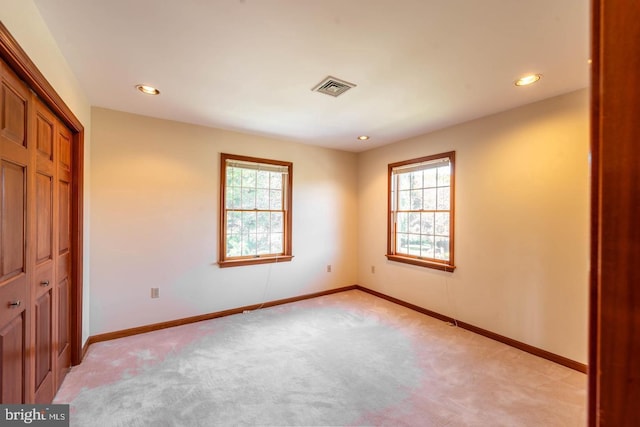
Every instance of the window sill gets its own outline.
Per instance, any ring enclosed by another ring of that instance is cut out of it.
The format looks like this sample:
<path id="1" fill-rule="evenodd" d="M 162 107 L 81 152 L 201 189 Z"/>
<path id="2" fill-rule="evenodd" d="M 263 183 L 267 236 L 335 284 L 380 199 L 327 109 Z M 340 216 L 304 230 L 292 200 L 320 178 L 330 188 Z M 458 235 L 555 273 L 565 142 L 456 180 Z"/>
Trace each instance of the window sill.
<path id="1" fill-rule="evenodd" d="M 407 257 L 396 255 L 387 254 L 386 256 L 388 260 L 393 261 L 400 262 L 423 267 L 428 268 L 449 272 L 453 272 L 456 267 L 452 265 L 435 261 L 415 258 Z"/>
<path id="2" fill-rule="evenodd" d="M 278 263 L 291 261 L 294 257 L 291 255 L 282 255 L 282 256 L 247 258 L 229 260 L 219 261 L 218 264 L 220 268 L 224 268 L 231 267 L 251 265 L 257 264 Z"/>

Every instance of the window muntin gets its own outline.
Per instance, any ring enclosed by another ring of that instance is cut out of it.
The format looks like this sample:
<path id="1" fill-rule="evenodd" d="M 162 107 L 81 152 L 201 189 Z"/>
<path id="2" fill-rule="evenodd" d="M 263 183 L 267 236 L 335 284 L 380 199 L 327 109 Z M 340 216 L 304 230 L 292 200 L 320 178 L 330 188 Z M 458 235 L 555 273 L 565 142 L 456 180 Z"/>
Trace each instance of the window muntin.
<path id="1" fill-rule="evenodd" d="M 243 265 L 261 263 L 287 261 L 291 259 L 291 205 L 292 163 L 227 154 L 221 154 L 221 217 L 220 266 Z"/>
<path id="2" fill-rule="evenodd" d="M 449 271 L 455 268 L 453 261 L 454 179 L 455 151 L 396 163 L 389 164 L 389 194 L 388 243 L 387 259 Z"/>

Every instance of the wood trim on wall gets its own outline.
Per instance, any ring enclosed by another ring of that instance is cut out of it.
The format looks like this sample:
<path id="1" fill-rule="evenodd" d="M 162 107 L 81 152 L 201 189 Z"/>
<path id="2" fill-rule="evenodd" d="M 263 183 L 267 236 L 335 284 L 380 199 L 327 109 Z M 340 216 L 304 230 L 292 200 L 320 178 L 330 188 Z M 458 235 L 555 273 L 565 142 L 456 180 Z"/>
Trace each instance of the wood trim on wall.
<path id="1" fill-rule="evenodd" d="M 359 285 L 352 285 L 324 291 L 283 299 L 210 313 L 201 315 L 132 328 L 90 336 L 84 349 L 85 353 L 90 345 L 97 342 L 106 341 L 192 323 L 241 313 L 248 311 L 280 305 L 351 290 L 359 290 L 443 321 L 453 323 L 462 328 L 500 342 L 559 364 L 583 373 L 587 373 L 587 366 L 583 364 L 547 351 L 492 332 L 467 323 L 458 321 L 452 318 L 407 302 Z"/>
<path id="2" fill-rule="evenodd" d="M 83 188 L 84 166 L 84 127 L 28 56 L 0 20 L 0 56 L 7 64 L 59 118 L 73 132 L 72 163 L 72 176 L 73 184 L 71 234 L 72 258 L 71 275 L 73 284 L 71 307 L 71 360 L 73 365 L 79 364 L 82 359 L 82 316 L 83 262 Z"/>
<path id="3" fill-rule="evenodd" d="M 448 272 L 452 272 L 456 269 L 455 262 L 455 176 L 456 151 L 450 151 L 442 153 L 388 164 L 387 195 L 387 247 L 386 258 L 391 261 L 404 263 Z M 450 174 L 450 204 L 449 211 L 450 215 L 449 234 L 449 242 L 450 256 L 449 260 L 442 260 L 411 255 L 397 252 L 394 243 L 396 239 L 397 230 L 392 225 L 392 218 L 394 214 L 392 197 L 393 191 L 398 191 L 398 188 L 392 191 L 393 181 L 393 173 L 394 169 L 402 166 L 412 165 L 416 165 L 436 160 L 440 160 L 449 158 Z"/>
<path id="4" fill-rule="evenodd" d="M 258 264 L 285 262 L 293 260 L 292 244 L 293 214 L 292 209 L 293 205 L 292 201 L 293 195 L 293 162 L 261 158 L 225 153 L 220 153 L 220 186 L 219 219 L 218 264 L 220 268 L 234 267 Z M 227 160 L 254 163 L 258 163 L 286 167 L 288 171 L 286 175 L 286 187 L 283 193 L 285 210 L 284 221 L 283 253 L 278 255 L 267 255 L 252 257 L 247 256 L 227 258 L 226 253 L 227 235 L 226 224 L 226 193 L 227 183 L 226 178 Z"/>
<path id="5" fill-rule="evenodd" d="M 258 304 L 254 304 L 241 307 L 184 318 L 132 328 L 90 336 L 87 342 L 87 347 L 93 343 L 115 339 L 163 329 L 197 322 L 237 314 L 262 308 L 266 308 L 332 294 L 357 289 L 357 284 L 298 296 L 266 302 Z"/>
<path id="6" fill-rule="evenodd" d="M 596 368 L 599 363 L 598 359 L 597 338 L 597 320 L 599 316 L 598 301 L 598 262 L 599 232 L 598 228 L 599 218 L 599 202 L 600 198 L 598 194 L 599 182 L 599 164 L 600 160 L 599 151 L 599 115 L 600 93 L 598 89 L 600 60 L 598 56 L 600 51 L 600 9 L 598 5 L 599 1 L 595 0 L 592 3 L 591 30 L 591 56 L 592 60 L 591 69 L 590 115 L 590 232 L 589 309 L 589 365 Z M 597 417 L 595 413 L 597 405 L 597 380 L 598 376 L 593 368 L 588 380 L 588 427 L 596 427 Z"/>
<path id="7" fill-rule="evenodd" d="M 451 323 L 469 331 L 508 345 L 534 355 L 551 361 L 583 373 L 587 373 L 587 365 L 556 354 L 507 337 L 450 317 L 421 307 L 396 298 L 358 285 L 356 285 L 356 289 L 363 291 L 397 304 L 446 322 Z"/>
<path id="8" fill-rule="evenodd" d="M 636 426 L 640 417 L 640 301 L 640 168 L 637 163 L 640 158 L 640 84 L 636 77 L 640 72 L 640 4 L 636 1 L 616 1 L 592 0 L 592 78 L 591 123 L 591 193 L 592 197 L 591 242 L 590 364 L 593 368 L 590 380 L 588 417 L 590 426 Z"/>

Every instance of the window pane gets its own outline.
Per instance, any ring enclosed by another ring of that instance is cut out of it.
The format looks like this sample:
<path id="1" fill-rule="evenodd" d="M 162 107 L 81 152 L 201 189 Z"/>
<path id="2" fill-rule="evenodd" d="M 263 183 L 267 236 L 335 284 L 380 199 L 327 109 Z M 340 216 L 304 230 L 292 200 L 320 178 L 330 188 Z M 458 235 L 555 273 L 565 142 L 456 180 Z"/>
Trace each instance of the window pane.
<path id="1" fill-rule="evenodd" d="M 255 188 L 256 186 L 256 170 L 248 169 L 241 169 L 242 173 L 242 186 L 245 187 L 251 187 Z"/>
<path id="2" fill-rule="evenodd" d="M 252 188 L 242 188 L 242 209 L 255 209 L 256 205 L 255 206 L 256 200 L 256 190 Z"/>
<path id="3" fill-rule="evenodd" d="M 425 189 L 424 192 L 424 198 L 423 209 L 426 210 L 436 210 L 436 198 L 437 192 L 436 188 L 431 188 L 433 189 Z"/>
<path id="4" fill-rule="evenodd" d="M 421 213 L 409 213 L 409 232 L 414 233 L 420 233 L 421 225 L 420 217 Z"/>
<path id="5" fill-rule="evenodd" d="M 241 233 L 241 227 L 242 217 L 240 212 L 227 211 L 227 234 Z"/>
<path id="6" fill-rule="evenodd" d="M 442 187 L 437 189 L 437 210 L 450 210 L 450 187 Z"/>
<path id="7" fill-rule="evenodd" d="M 272 212 L 271 215 L 271 223 L 270 228 L 272 232 L 280 232 L 280 234 L 283 230 L 283 213 L 281 212 Z"/>
<path id="8" fill-rule="evenodd" d="M 230 257 L 239 256 L 241 255 L 241 234 L 227 234 L 227 247 L 226 256 Z"/>
<path id="9" fill-rule="evenodd" d="M 435 215 L 435 234 L 443 236 L 449 236 L 449 226 L 450 216 L 448 212 L 436 212 Z"/>
<path id="10" fill-rule="evenodd" d="M 269 234 L 264 233 L 261 233 L 257 234 L 257 254 L 259 255 L 270 254 Z"/>
<path id="11" fill-rule="evenodd" d="M 410 198 L 411 210 L 422 210 L 423 202 L 423 192 L 420 188 L 419 190 L 411 190 L 410 194 Z"/>
<path id="12" fill-rule="evenodd" d="M 431 212 L 427 213 L 423 212 L 422 214 L 421 212 L 421 232 L 422 234 L 426 234 L 433 235 L 434 233 L 434 213 Z"/>
<path id="13" fill-rule="evenodd" d="M 403 233 L 407 233 L 409 231 L 408 224 L 409 214 L 404 212 L 399 212 L 397 215 L 397 232 Z"/>
<path id="14" fill-rule="evenodd" d="M 437 168 L 437 182 L 438 186 L 449 186 L 450 184 L 450 167 L 451 166 L 448 165 Z"/>
<path id="15" fill-rule="evenodd" d="M 226 170 L 226 184 L 227 186 L 231 186 L 240 187 L 241 185 L 241 170 L 237 168 L 233 167 L 228 167 Z"/>
<path id="16" fill-rule="evenodd" d="M 256 255 L 256 234 L 242 234 L 242 250 L 241 252 L 242 256 Z"/>
<path id="17" fill-rule="evenodd" d="M 275 172 L 270 172 L 270 188 L 273 189 L 282 189 L 283 174 Z"/>
<path id="18" fill-rule="evenodd" d="M 267 210 L 270 208 L 269 199 L 269 190 L 265 189 L 259 189 L 257 190 L 256 191 L 256 208 L 260 210 Z"/>
<path id="19" fill-rule="evenodd" d="M 410 173 L 411 178 L 411 189 L 420 189 L 423 187 L 422 178 L 422 171 L 416 171 Z"/>
<path id="20" fill-rule="evenodd" d="M 410 191 L 408 190 L 403 190 L 399 192 L 399 205 L 398 209 L 401 210 L 410 210 Z"/>
<path id="21" fill-rule="evenodd" d="M 425 170 L 424 171 L 424 186 L 425 188 L 432 187 L 436 187 L 437 183 L 437 173 L 436 168 L 430 168 Z"/>
<path id="22" fill-rule="evenodd" d="M 397 175 L 399 188 L 401 190 L 406 190 L 410 189 L 410 182 L 411 184 L 410 178 L 410 174 L 406 173 L 402 173 Z"/>
<path id="23" fill-rule="evenodd" d="M 227 187 L 225 199 L 226 208 L 231 209 L 236 209 L 241 208 L 241 192 L 239 187 Z"/>
<path id="24" fill-rule="evenodd" d="M 449 238 L 445 237 L 435 237 L 435 259 L 449 260 Z"/>
<path id="25" fill-rule="evenodd" d="M 242 223 L 241 230 L 242 234 L 247 234 L 251 233 L 252 234 L 256 233 L 256 212 L 242 212 Z"/>
<path id="26" fill-rule="evenodd" d="M 270 253 L 278 254 L 283 252 L 283 233 L 271 233 L 270 238 Z"/>
<path id="27" fill-rule="evenodd" d="M 391 210 L 395 211 L 398 210 L 397 202 L 396 198 L 396 194 L 394 190 L 392 189 L 390 193 L 391 206 Z"/>
<path id="28" fill-rule="evenodd" d="M 256 187 L 259 188 L 264 189 L 268 189 L 269 187 L 270 176 L 270 172 L 266 171 L 257 171 L 256 183 Z"/>
<path id="29" fill-rule="evenodd" d="M 403 254 L 407 254 L 408 252 L 409 235 L 405 233 L 397 233 L 396 236 L 397 236 L 396 241 L 396 252 L 399 253 Z"/>
<path id="30" fill-rule="evenodd" d="M 270 212 L 258 212 L 257 215 L 257 225 L 256 229 L 258 233 L 268 233 L 270 230 L 270 216 L 271 218 Z"/>
<path id="31" fill-rule="evenodd" d="M 431 236 L 425 236 L 423 235 L 421 239 L 421 251 L 420 256 L 428 258 L 434 258 L 434 238 Z"/>
<path id="32" fill-rule="evenodd" d="M 409 255 L 420 256 L 421 250 L 421 236 L 418 234 L 409 234 L 408 236 L 409 240 L 408 245 L 408 253 Z"/>
<path id="33" fill-rule="evenodd" d="M 275 210 L 283 210 L 282 190 L 271 190 L 269 199 L 270 201 L 270 209 Z"/>

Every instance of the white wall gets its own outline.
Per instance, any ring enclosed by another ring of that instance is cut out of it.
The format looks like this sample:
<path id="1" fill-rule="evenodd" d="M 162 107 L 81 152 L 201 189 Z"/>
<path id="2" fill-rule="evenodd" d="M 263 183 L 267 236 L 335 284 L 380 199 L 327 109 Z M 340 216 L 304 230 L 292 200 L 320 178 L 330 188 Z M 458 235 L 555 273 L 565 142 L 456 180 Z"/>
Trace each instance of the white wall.
<path id="1" fill-rule="evenodd" d="M 362 153 L 358 158 L 359 264 L 358 283 L 362 285 L 423 307 L 583 363 L 587 362 L 588 308 L 589 183 L 588 178 L 589 106 L 587 89 L 547 100 Z M 449 273 L 388 261 L 385 257 L 386 246 L 387 164 L 451 150 L 456 150 L 456 199 L 455 272 Z M 372 264 L 376 267 L 375 275 L 370 272 Z"/>
<path id="2" fill-rule="evenodd" d="M 355 284 L 357 275 L 356 154 L 291 143 L 97 108 L 92 109 L 93 136 L 92 140 L 91 283 L 91 335 L 305 294 Z M 217 264 L 217 252 L 219 191 L 219 156 L 221 152 L 276 159 L 293 162 L 293 262 L 220 269 Z M 150 299 L 150 287 L 160 287 L 160 299 Z M 326 264 L 332 264 L 332 273 L 326 273 Z"/>
<path id="3" fill-rule="evenodd" d="M 83 125 L 85 129 L 85 166 L 84 181 L 85 185 L 84 204 L 85 221 L 84 228 L 84 256 L 83 334 L 82 343 L 89 337 L 89 302 L 90 298 L 89 285 L 89 260 L 90 256 L 89 249 L 90 235 L 89 220 L 90 195 L 88 191 L 90 180 L 91 123 L 91 109 L 85 94 L 61 53 L 49 30 L 32 0 L 0 0 L 0 19 L 30 58 Z"/>

